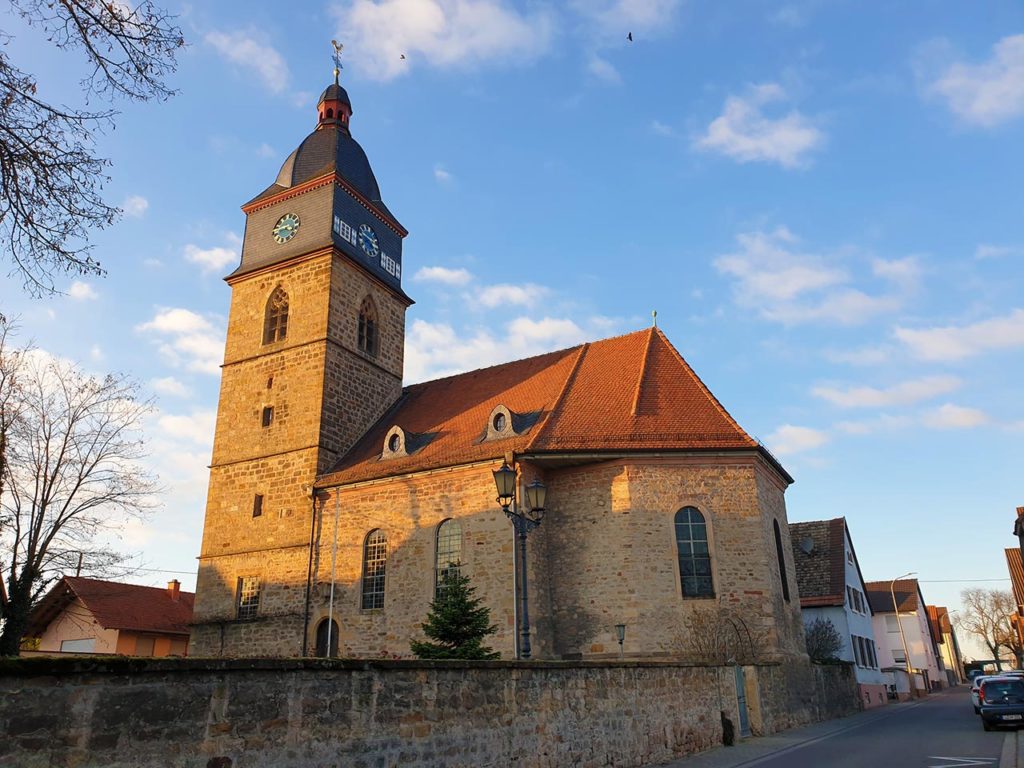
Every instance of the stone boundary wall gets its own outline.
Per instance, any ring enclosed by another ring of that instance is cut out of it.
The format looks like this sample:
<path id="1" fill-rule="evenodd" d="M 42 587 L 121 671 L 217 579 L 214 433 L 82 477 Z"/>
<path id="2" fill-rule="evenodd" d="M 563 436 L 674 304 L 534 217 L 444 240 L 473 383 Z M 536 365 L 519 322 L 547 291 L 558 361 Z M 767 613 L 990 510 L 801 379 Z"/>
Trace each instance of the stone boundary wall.
<path id="1" fill-rule="evenodd" d="M 132 768 L 246 768 L 250 766 L 375 768 L 445 766 L 485 767 L 636 766 L 665 761 L 722 744 L 721 708 L 737 724 L 734 668 L 659 662 L 452 662 L 324 660 L 82 659 L 50 657 L 0 660 L 0 765 Z M 796 662 L 746 667 L 746 693 L 755 734 L 856 711 L 856 683 L 849 665 L 819 666 Z"/>

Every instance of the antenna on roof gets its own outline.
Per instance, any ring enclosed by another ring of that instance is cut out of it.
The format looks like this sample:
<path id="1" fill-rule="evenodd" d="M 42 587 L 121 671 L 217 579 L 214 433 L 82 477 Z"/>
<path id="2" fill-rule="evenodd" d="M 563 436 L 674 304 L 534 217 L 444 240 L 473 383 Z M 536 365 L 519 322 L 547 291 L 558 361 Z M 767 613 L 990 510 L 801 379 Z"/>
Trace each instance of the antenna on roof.
<path id="1" fill-rule="evenodd" d="M 652 310 L 652 327 L 656 328 L 657 326 L 657 310 Z"/>

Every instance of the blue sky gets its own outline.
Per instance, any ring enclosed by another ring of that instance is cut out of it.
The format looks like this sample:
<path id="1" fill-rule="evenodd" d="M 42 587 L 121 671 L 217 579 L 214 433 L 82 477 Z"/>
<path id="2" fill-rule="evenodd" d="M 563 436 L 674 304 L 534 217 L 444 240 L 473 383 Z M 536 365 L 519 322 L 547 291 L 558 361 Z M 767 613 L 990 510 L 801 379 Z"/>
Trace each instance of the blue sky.
<path id="1" fill-rule="evenodd" d="M 345 42 L 343 81 L 353 101 L 352 131 L 370 156 L 387 205 L 410 231 L 404 247 L 404 288 L 417 302 L 408 313 L 407 382 L 643 328 L 656 308 L 660 326 L 739 422 L 774 451 L 797 480 L 786 496 L 791 521 L 847 516 L 866 579 L 884 579 L 917 570 L 928 602 L 955 607 L 967 579 L 1003 579 L 1015 507 L 1024 503 L 1024 407 L 1019 383 L 1024 375 L 1024 192 L 1024 8 L 1015 2 L 901 4 L 837 2 L 693 2 L 630 0 L 514 3 L 508 0 L 358 0 L 283 6 L 267 1 L 174 6 L 189 43 L 172 83 L 180 93 L 165 104 L 124 104 L 116 130 L 102 138 L 98 151 L 112 160 L 106 197 L 126 210 L 121 222 L 93 238 L 108 277 L 64 283 L 65 296 L 31 301 L 11 278 L 0 278 L 0 304 L 41 348 L 99 371 L 124 370 L 142 381 L 159 403 L 148 430 L 153 462 L 168 489 L 164 508 L 147 523 L 127 529 L 123 546 L 143 551 L 148 568 L 194 573 L 200 538 L 229 292 L 221 277 L 236 265 L 245 218 L 238 207 L 272 182 L 284 158 L 315 125 L 315 97 L 331 81 L 330 38 Z M 11 59 L 39 74 L 41 93 L 51 100 L 80 105 L 79 64 L 6 18 Z M 155 569 L 141 576 L 153 584 L 171 576 Z"/>

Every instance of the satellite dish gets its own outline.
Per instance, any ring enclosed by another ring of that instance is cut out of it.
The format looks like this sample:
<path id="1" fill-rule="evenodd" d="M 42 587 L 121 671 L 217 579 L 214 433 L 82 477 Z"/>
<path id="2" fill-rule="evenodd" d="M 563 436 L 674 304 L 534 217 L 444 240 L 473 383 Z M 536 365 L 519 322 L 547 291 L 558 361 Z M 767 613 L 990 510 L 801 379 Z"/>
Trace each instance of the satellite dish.
<path id="1" fill-rule="evenodd" d="M 814 548 L 814 544 L 813 540 L 810 536 L 806 536 L 801 539 L 800 544 L 800 548 L 805 554 L 810 555 Z"/>

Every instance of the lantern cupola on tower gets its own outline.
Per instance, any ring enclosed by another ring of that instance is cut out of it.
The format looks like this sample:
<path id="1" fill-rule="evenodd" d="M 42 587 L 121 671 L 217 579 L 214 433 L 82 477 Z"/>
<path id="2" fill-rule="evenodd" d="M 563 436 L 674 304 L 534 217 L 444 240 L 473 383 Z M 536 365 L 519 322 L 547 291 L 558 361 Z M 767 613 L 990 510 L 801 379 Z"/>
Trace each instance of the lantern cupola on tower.
<path id="1" fill-rule="evenodd" d="M 333 126 L 339 126 L 347 132 L 352 109 L 350 100 L 345 89 L 336 82 L 327 87 L 321 95 L 318 102 L 318 113 L 319 117 L 318 130 Z"/>

